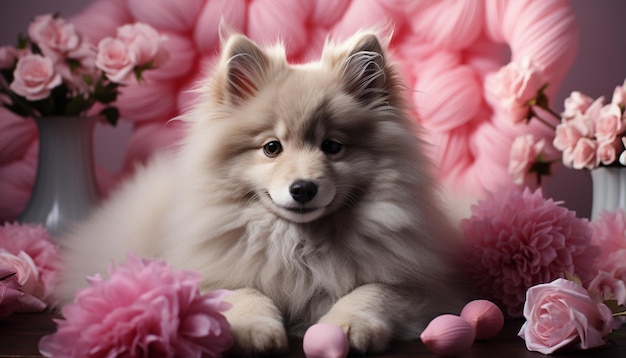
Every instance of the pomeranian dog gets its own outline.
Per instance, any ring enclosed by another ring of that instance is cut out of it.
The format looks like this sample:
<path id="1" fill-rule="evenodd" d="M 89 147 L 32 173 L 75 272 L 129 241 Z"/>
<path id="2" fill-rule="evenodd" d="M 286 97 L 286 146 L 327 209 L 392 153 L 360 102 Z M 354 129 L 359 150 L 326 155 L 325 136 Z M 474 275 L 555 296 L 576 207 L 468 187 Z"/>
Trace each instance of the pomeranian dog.
<path id="1" fill-rule="evenodd" d="M 461 302 L 456 290 L 453 252 L 457 233 L 438 203 L 438 193 L 418 130 L 403 97 L 407 93 L 386 53 L 387 40 L 373 31 L 361 31 L 344 43 L 326 42 L 320 61 L 303 64 L 287 64 L 284 46 L 261 47 L 244 36 L 235 33 L 224 41 L 222 55 L 211 76 L 198 87 L 201 95 L 197 105 L 181 117 L 189 129 L 177 152 L 157 155 L 63 241 L 66 272 L 59 296 L 67 303 L 89 275 L 105 272 L 110 263 L 124 261 L 129 252 L 165 260 L 174 267 L 196 270 L 203 274 L 202 290 L 224 288 L 234 291 L 228 298 L 233 307 L 225 313 L 234 334 L 237 351 L 249 354 L 287 350 L 289 335 L 302 336 L 308 327 L 320 321 L 337 325 L 346 332 L 352 349 L 359 352 L 382 352 L 392 339 L 416 339 L 432 318 L 441 313 L 458 311 Z"/>

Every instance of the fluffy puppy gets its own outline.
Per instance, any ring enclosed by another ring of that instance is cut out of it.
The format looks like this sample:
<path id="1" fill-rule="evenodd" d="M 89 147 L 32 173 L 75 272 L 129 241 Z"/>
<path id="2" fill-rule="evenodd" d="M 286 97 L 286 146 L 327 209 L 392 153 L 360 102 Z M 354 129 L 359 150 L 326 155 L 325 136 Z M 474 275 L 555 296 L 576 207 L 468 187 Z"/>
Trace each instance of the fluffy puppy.
<path id="1" fill-rule="evenodd" d="M 132 251 L 144 256 L 162 258 L 176 267 L 200 271 L 204 290 L 223 288 L 234 290 L 228 300 L 234 305 L 227 313 L 239 350 L 248 353 L 286 350 L 288 334 L 300 335 L 316 321 L 337 324 L 347 333 L 352 349 L 362 352 L 383 351 L 391 339 L 415 339 L 434 315 L 459 309 L 449 256 L 456 234 L 440 207 L 430 167 L 403 97 L 405 92 L 384 51 L 386 40 L 370 32 L 360 32 L 343 44 L 328 42 L 319 61 L 297 65 L 287 64 L 283 47 L 261 48 L 242 35 L 233 35 L 224 43 L 222 56 L 208 80 L 200 86 L 201 100 L 181 118 L 189 125 L 187 135 L 176 154 L 156 156 L 64 241 L 67 268 L 60 295 L 67 301 L 84 282 L 84 276 L 104 271 L 111 261 L 120 262 Z"/>

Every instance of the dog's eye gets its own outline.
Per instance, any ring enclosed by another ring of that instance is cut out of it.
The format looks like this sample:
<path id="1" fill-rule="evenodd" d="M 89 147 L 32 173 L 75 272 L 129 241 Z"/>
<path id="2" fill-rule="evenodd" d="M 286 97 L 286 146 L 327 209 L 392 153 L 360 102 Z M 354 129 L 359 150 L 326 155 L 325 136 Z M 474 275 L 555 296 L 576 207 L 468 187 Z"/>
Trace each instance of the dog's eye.
<path id="1" fill-rule="evenodd" d="M 263 151 L 266 156 L 272 158 L 278 156 L 282 151 L 282 146 L 280 142 L 278 141 L 270 141 L 263 146 Z"/>
<path id="2" fill-rule="evenodd" d="M 321 146 L 322 151 L 327 154 L 332 155 L 337 154 L 341 151 L 342 147 L 342 144 L 336 141 L 332 140 L 324 140 Z"/>

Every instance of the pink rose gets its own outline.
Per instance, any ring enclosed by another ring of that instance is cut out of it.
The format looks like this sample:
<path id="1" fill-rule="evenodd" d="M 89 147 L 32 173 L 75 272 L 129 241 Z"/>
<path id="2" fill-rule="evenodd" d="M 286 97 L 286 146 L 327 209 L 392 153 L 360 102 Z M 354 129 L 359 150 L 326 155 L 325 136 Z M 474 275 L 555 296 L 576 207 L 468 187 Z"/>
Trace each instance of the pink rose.
<path id="1" fill-rule="evenodd" d="M 578 126 L 570 121 L 566 121 L 556 126 L 554 141 L 553 139 L 553 144 L 555 148 L 561 151 L 569 150 L 573 150 L 577 143 L 579 139 L 583 137 L 583 136 Z"/>
<path id="2" fill-rule="evenodd" d="M 588 138 L 581 138 L 577 143 L 573 151 L 573 158 L 572 167 L 575 169 L 581 169 L 585 168 L 590 170 L 598 167 L 599 161 L 596 154 L 598 145 L 596 141 Z"/>
<path id="3" fill-rule="evenodd" d="M 545 83 L 542 70 L 534 65 L 530 59 L 526 57 L 520 62 L 511 62 L 500 70 L 497 74 L 497 81 L 496 94 L 503 109 L 511 114 L 514 123 L 522 122 L 525 118 L 528 112 L 527 103 L 536 96 L 538 91 Z"/>
<path id="4" fill-rule="evenodd" d="M 621 279 L 616 277 L 615 274 L 603 271 L 599 271 L 595 278 L 588 284 L 589 291 L 597 295 L 600 300 L 615 300 L 618 304 L 622 305 L 626 303 L 626 283 Z"/>
<path id="5" fill-rule="evenodd" d="M 622 143 L 618 140 L 614 140 L 613 142 L 603 142 L 599 143 L 597 150 L 597 160 L 601 163 L 605 165 L 609 165 L 613 163 L 617 160 L 617 152 L 618 146 Z"/>
<path id="6" fill-rule="evenodd" d="M 39 278 L 39 273 L 34 262 L 29 255 L 22 251 L 17 256 L 3 249 L 0 249 L 0 267 L 8 269 L 16 273 L 19 285 L 24 292 L 28 294 L 33 294 L 37 291 L 41 291 L 42 290 Z"/>
<path id="7" fill-rule="evenodd" d="M 81 41 L 80 37 L 76 31 L 74 25 L 60 18 L 57 18 L 50 14 L 38 16 L 29 24 L 28 33 L 30 39 L 38 45 L 44 55 L 51 58 L 55 61 L 63 58 L 65 53 L 73 50 L 77 48 Z"/>
<path id="8" fill-rule="evenodd" d="M 117 32 L 117 38 L 123 42 L 134 54 L 137 66 L 142 66 L 152 62 L 154 67 L 162 63 L 167 55 L 163 47 L 164 37 L 160 36 L 156 30 L 147 24 L 141 23 L 123 25 Z"/>
<path id="9" fill-rule="evenodd" d="M 591 104 L 592 104 L 593 100 L 592 98 L 578 91 L 573 91 L 568 98 L 565 99 L 564 104 L 564 111 L 562 114 L 563 117 L 568 118 L 573 118 L 577 114 L 584 114 Z"/>
<path id="10" fill-rule="evenodd" d="M 537 285 L 528 289 L 524 309 L 524 316 L 527 320 L 522 327 L 518 335 L 526 341 L 527 350 L 540 352 L 544 354 L 550 354 L 561 348 L 572 345 L 582 349 L 587 349 L 601 346 L 605 344 L 604 337 L 610 333 L 612 320 L 611 310 L 601 302 L 592 298 L 584 288 L 573 282 L 563 279 L 556 279 L 550 283 Z"/>
<path id="11" fill-rule="evenodd" d="M 54 71 L 53 63 L 50 59 L 34 54 L 29 54 L 19 59 L 14 74 L 14 79 L 10 86 L 13 91 L 31 101 L 40 100 L 49 96 L 51 89 L 61 84 L 62 80 L 60 75 Z"/>
<path id="12" fill-rule="evenodd" d="M 545 140 L 543 139 L 535 141 L 533 134 L 527 134 L 516 138 L 511 147 L 508 171 L 512 176 L 515 184 L 520 185 L 524 183 L 526 176 L 542 151 L 545 146 Z"/>
<path id="13" fill-rule="evenodd" d="M 121 83 L 126 83 L 131 79 L 136 62 L 135 53 L 131 51 L 125 43 L 119 39 L 105 38 L 99 42 L 98 48 L 98 52 L 96 60 L 96 66 L 105 72 L 106 75 L 111 81 Z"/>
<path id="14" fill-rule="evenodd" d="M 621 110 L 618 104 L 611 103 L 604 106 L 601 110 L 598 117 L 595 118 L 595 136 L 599 142 L 613 142 L 619 134 L 621 134 L 624 130 L 624 121 Z"/>

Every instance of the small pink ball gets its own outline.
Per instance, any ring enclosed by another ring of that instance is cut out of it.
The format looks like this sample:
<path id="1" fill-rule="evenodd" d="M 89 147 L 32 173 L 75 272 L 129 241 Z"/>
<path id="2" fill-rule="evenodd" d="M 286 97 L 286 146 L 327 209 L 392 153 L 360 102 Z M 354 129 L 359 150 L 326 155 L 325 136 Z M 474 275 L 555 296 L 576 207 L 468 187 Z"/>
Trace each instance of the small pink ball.
<path id="1" fill-rule="evenodd" d="M 440 356 L 456 356 L 468 350 L 472 345 L 474 341 L 475 335 L 474 329 L 462 318 L 458 316 L 450 314 L 444 314 L 433 319 L 422 333 L 420 337 L 425 346 L 434 353 Z"/>
<path id="2" fill-rule="evenodd" d="M 502 329 L 504 325 L 504 317 L 502 311 L 493 303 L 487 300 L 475 300 L 468 303 L 462 310 L 460 316 L 468 322 L 474 329 L 476 333 L 476 339 L 481 340 L 487 340 L 496 336 Z"/>
<path id="3" fill-rule="evenodd" d="M 318 323 L 311 326 L 306 332 L 303 339 L 303 348 L 306 358 L 344 358 L 348 355 L 349 349 L 349 342 L 347 336 L 340 327 L 333 324 L 325 323 Z"/>

